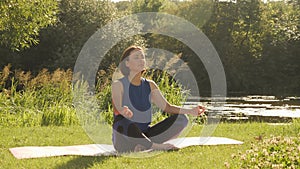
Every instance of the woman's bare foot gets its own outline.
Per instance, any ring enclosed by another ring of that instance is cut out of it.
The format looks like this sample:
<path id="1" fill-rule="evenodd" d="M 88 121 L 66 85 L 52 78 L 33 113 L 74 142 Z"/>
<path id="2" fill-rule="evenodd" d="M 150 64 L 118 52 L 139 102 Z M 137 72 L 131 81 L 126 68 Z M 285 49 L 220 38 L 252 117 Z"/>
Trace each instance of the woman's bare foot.
<path id="1" fill-rule="evenodd" d="M 151 148 L 151 149 L 156 150 L 178 150 L 179 148 L 171 144 L 161 144 L 153 143 L 152 147 Z"/>
<path id="2" fill-rule="evenodd" d="M 147 149 L 143 146 L 139 144 L 138 143 L 135 147 L 134 152 L 137 152 L 146 150 Z"/>

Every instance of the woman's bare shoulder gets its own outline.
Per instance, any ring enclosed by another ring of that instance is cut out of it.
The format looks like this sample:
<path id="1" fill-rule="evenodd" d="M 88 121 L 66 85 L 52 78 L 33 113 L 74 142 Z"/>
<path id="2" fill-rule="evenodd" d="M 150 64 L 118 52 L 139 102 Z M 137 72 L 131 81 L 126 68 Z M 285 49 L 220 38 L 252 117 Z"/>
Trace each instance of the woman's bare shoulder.
<path id="1" fill-rule="evenodd" d="M 119 89 L 123 87 L 122 82 L 118 79 L 119 80 L 114 80 L 112 83 L 112 88 L 119 88 Z"/>
<path id="2" fill-rule="evenodd" d="M 158 89 L 158 87 L 156 83 L 152 80 L 151 79 L 147 79 L 148 83 L 149 82 L 151 89 L 151 90 L 156 89 Z"/>

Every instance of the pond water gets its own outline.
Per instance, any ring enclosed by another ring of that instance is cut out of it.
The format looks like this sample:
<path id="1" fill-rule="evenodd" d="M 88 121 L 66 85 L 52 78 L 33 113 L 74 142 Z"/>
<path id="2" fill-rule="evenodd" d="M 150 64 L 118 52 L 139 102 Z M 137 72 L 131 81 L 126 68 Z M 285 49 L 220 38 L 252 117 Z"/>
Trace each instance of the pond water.
<path id="1" fill-rule="evenodd" d="M 296 118 L 300 118 L 300 97 L 288 97 L 279 99 L 274 96 L 247 96 L 245 97 L 227 97 L 223 102 L 219 104 L 215 104 L 214 99 L 206 97 L 201 98 L 193 97 L 188 98 L 187 102 L 184 103 L 184 107 L 190 107 L 194 105 L 202 105 L 206 107 L 208 114 L 213 112 L 219 116 L 223 120 L 229 121 L 242 120 L 268 121 L 273 122 L 291 121 L 291 119 Z M 214 106 L 219 105 L 221 106 Z"/>

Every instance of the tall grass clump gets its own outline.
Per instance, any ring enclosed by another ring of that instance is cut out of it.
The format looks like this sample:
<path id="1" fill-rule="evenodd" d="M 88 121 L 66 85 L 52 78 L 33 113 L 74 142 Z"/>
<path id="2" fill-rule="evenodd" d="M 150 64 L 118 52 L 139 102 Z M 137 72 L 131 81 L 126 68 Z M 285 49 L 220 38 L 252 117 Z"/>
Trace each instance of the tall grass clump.
<path id="1" fill-rule="evenodd" d="M 11 65 L 7 65 L 2 70 L 1 74 L 0 113 L 0 121 L 2 126 L 26 126 L 49 125 L 72 125 L 78 123 L 75 114 L 75 112 L 72 108 L 71 82 L 72 74 L 71 70 L 64 70 L 58 69 L 51 73 L 46 69 L 41 70 L 35 77 L 29 72 L 25 72 L 20 70 L 10 71 Z"/>
<path id="2" fill-rule="evenodd" d="M 100 110 L 100 114 L 99 119 L 100 117 L 102 121 L 104 121 L 110 125 L 112 125 L 113 121 L 113 109 L 111 95 L 111 86 L 113 73 L 114 73 L 116 69 L 116 65 L 112 64 L 107 72 L 102 70 L 98 72 L 97 78 L 96 91 L 96 95 L 99 105 Z"/>

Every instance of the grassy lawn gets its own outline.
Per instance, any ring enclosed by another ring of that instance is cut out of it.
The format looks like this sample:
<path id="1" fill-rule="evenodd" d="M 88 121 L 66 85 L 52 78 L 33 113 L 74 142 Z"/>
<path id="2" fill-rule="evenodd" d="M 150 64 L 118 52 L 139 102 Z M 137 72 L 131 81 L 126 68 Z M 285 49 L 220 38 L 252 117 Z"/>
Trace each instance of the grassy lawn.
<path id="1" fill-rule="evenodd" d="M 261 135 L 263 139 L 273 135 L 278 136 L 297 136 L 300 132 L 300 124 L 299 121 L 290 125 L 270 125 L 266 123 L 223 123 L 219 124 L 213 135 L 215 136 L 226 137 L 243 141 L 244 145 L 230 145 L 208 146 L 197 146 L 185 148 L 174 152 L 164 152 L 154 156 L 146 158 L 112 157 L 92 157 L 70 156 L 29 159 L 18 160 L 13 157 L 7 148 L 22 146 L 45 146 L 87 144 L 92 144 L 93 142 L 85 133 L 81 126 L 65 127 L 28 127 L 20 128 L 0 127 L 1 131 L 0 136 L 0 168 L 53 168 L 57 169 L 74 168 L 103 168 L 107 169 L 114 168 L 152 168 L 156 169 L 161 168 L 201 168 L 205 169 L 210 168 L 226 168 L 224 164 L 226 162 L 233 166 L 239 161 L 231 157 L 232 154 L 244 153 L 246 150 L 250 149 L 252 144 L 256 144 L 260 141 L 255 138 Z M 195 125 L 189 133 L 189 136 L 199 136 L 203 127 Z"/>

